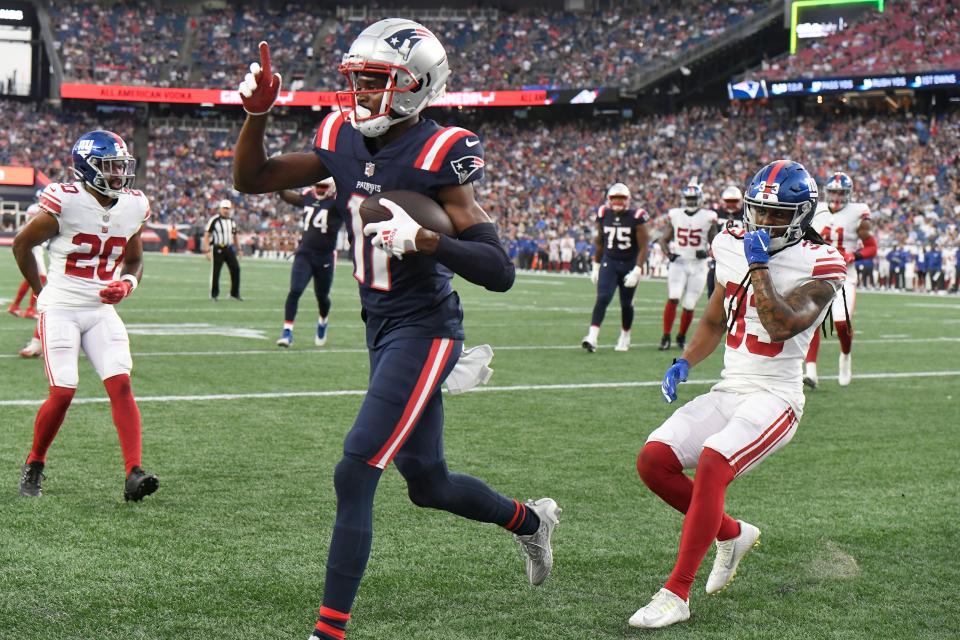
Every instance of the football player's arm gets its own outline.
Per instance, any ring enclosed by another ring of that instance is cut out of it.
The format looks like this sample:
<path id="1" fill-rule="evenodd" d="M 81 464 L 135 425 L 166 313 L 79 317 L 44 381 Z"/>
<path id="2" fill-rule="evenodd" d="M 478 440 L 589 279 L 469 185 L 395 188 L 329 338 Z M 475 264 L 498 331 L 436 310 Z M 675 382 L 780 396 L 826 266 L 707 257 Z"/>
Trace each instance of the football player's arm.
<path id="1" fill-rule="evenodd" d="M 33 290 L 35 294 L 39 294 L 43 286 L 40 277 L 37 263 L 33 252 L 33 248 L 53 238 L 59 231 L 59 223 L 53 215 L 44 211 L 35 217 L 22 227 L 14 239 L 12 248 L 15 259 L 21 272 Z"/>
<path id="2" fill-rule="evenodd" d="M 674 236 L 674 231 L 672 223 L 668 221 L 666 225 L 666 231 L 660 236 L 659 241 L 664 254 L 668 256 L 672 255 L 672 252 L 670 251 L 669 244 L 672 240 Z"/>
<path id="3" fill-rule="evenodd" d="M 248 114 L 237 140 L 234 151 L 233 170 L 234 188 L 243 193 L 264 193 L 308 186 L 329 177 L 329 172 L 315 153 L 288 153 L 267 158 L 264 142 L 264 135 L 267 118 L 265 114 L 257 116 Z"/>
<path id="4" fill-rule="evenodd" d="M 646 227 L 646 224 L 638 224 L 635 229 L 635 240 L 639 249 L 636 265 L 637 267 L 642 268 L 646 263 L 649 251 L 649 233 Z"/>
<path id="5" fill-rule="evenodd" d="M 811 280 L 799 285 L 782 296 L 775 288 L 768 268 L 753 268 L 750 273 L 758 315 L 762 325 L 774 342 L 783 342 L 804 331 L 812 325 L 826 306 L 833 300 L 836 291 L 835 282 L 817 279 Z"/>
<path id="6" fill-rule="evenodd" d="M 592 261 L 599 264 L 602 260 L 604 249 L 604 235 L 602 222 L 598 220 L 597 225 L 597 232 L 594 239 L 595 253 Z"/>
<path id="7" fill-rule="evenodd" d="M 709 300 L 692 337 L 686 346 L 681 357 L 687 360 L 692 367 L 707 358 L 717 347 L 727 332 L 726 315 L 724 307 L 725 287 L 717 286 Z"/>
<path id="8" fill-rule="evenodd" d="M 137 231 L 127 242 L 124 251 L 124 255 L 123 266 L 120 273 L 119 279 L 123 279 L 124 275 L 131 275 L 139 281 L 142 275 L 143 269 L 143 247 L 142 243 L 141 232 Z"/>
<path id="9" fill-rule="evenodd" d="M 857 230 L 858 236 L 863 245 L 862 247 L 854 252 L 854 256 L 857 260 L 871 258 L 877 255 L 877 243 L 872 231 L 872 225 L 869 218 L 863 218 L 860 223 Z"/>
<path id="10" fill-rule="evenodd" d="M 285 189 L 278 192 L 278 194 L 282 200 L 292 205 L 300 207 L 304 206 L 305 200 L 303 196 L 298 192 L 294 190 Z"/>
<path id="11" fill-rule="evenodd" d="M 457 234 L 456 239 L 422 228 L 417 230 L 415 244 L 419 252 L 435 256 L 437 260 L 470 282 L 483 286 L 489 290 L 502 292 L 510 289 L 515 279 L 515 268 L 504 249 L 493 223 L 475 199 L 473 184 L 445 186 L 438 191 L 438 200 L 450 218 Z"/>

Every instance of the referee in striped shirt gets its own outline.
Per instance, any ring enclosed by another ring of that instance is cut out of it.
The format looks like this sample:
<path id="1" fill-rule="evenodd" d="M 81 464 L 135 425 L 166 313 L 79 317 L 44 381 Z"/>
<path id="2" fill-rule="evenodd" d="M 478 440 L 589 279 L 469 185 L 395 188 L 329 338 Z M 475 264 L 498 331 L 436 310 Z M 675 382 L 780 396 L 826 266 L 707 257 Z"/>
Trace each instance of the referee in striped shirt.
<path id="1" fill-rule="evenodd" d="M 212 265 L 210 295 L 213 300 L 217 300 L 219 295 L 219 279 L 222 266 L 225 262 L 230 272 L 231 281 L 230 297 L 242 301 L 239 291 L 240 283 L 240 276 L 239 259 L 240 249 L 237 236 L 236 223 L 231 217 L 232 204 L 230 200 L 222 199 L 218 206 L 218 213 L 207 222 L 204 240 L 204 251 L 208 260 L 212 260 Z"/>

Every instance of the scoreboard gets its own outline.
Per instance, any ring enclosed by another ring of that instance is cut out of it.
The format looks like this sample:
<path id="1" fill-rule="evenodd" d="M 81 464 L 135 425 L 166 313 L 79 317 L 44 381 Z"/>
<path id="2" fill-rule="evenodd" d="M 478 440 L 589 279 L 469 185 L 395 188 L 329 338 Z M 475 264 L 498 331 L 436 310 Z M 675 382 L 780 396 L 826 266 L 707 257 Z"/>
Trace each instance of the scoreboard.
<path id="1" fill-rule="evenodd" d="M 795 54 L 798 49 L 815 40 L 843 31 L 852 21 L 866 13 L 881 13 L 884 9 L 884 0 L 796 0 L 788 1 L 785 6 L 786 12 L 785 21 L 790 31 L 790 55 Z"/>
<path id="2" fill-rule="evenodd" d="M 0 94 L 24 96 L 32 96 L 37 88 L 34 81 L 37 70 L 37 48 L 43 48 L 39 40 L 35 9 L 31 3 L 8 0 L 0 0 Z"/>

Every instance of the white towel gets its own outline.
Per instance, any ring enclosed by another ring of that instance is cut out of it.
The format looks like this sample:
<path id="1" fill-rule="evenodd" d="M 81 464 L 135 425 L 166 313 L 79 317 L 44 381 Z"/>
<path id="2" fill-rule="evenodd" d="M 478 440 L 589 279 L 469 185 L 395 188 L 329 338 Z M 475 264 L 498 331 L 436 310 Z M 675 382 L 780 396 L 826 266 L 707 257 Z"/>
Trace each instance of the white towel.
<path id="1" fill-rule="evenodd" d="M 445 381 L 449 393 L 455 395 L 468 391 L 480 384 L 487 384 L 494 371 L 488 366 L 494 355 L 490 345 L 484 344 L 463 350 L 455 366 Z"/>

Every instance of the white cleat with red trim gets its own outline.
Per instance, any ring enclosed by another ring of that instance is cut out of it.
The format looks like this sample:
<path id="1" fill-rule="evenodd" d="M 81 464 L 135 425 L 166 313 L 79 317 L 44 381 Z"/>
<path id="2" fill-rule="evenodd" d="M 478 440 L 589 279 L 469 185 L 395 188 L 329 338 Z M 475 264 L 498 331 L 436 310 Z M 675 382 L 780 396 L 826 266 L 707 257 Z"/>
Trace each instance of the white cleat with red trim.
<path id="1" fill-rule="evenodd" d="M 23 349 L 20 350 L 19 355 L 23 358 L 34 358 L 42 356 L 42 345 L 40 340 L 36 338 L 32 338 Z"/>
<path id="2" fill-rule="evenodd" d="M 640 628 L 661 628 L 690 619 L 689 603 L 664 587 L 652 597 L 649 604 L 637 610 L 630 618 L 628 623 L 631 627 Z"/>
<path id="3" fill-rule="evenodd" d="M 723 590 L 735 577 L 738 565 L 742 558 L 754 547 L 759 545 L 760 530 L 756 527 L 741 520 L 739 520 L 741 530 L 739 535 L 728 540 L 716 542 L 717 551 L 713 567 L 707 581 L 706 590 L 707 594 L 715 594 Z"/>

